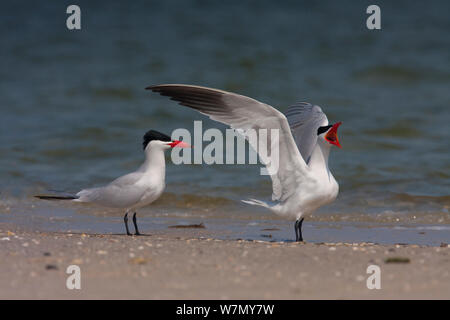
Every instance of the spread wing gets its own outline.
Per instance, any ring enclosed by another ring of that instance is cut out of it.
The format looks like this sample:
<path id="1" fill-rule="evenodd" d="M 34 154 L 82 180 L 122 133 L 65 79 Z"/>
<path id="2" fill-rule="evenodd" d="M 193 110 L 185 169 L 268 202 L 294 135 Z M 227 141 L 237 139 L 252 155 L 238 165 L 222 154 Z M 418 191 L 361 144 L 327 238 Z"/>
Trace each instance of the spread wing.
<path id="1" fill-rule="evenodd" d="M 299 181 L 307 174 L 309 169 L 303 160 L 292 136 L 287 119 L 282 113 L 270 106 L 248 97 L 220 90 L 198 86 L 175 84 L 154 85 L 147 88 L 162 95 L 167 96 L 183 105 L 194 109 L 208 116 L 213 120 L 226 124 L 233 128 L 242 130 L 255 129 L 259 146 L 249 140 L 250 145 L 258 152 L 262 161 L 264 161 L 260 151 L 265 150 L 271 151 L 278 146 L 279 156 L 278 170 L 274 172 L 269 171 L 272 180 L 273 200 L 282 201 L 287 198 L 294 192 Z M 279 133 L 279 142 L 270 140 L 271 129 L 277 129 Z M 267 139 L 259 139 L 259 129 L 267 129 Z M 265 142 L 270 147 L 266 149 Z"/>
<path id="2" fill-rule="evenodd" d="M 317 141 L 317 131 L 319 127 L 328 125 L 328 119 L 319 106 L 304 102 L 301 102 L 289 107 L 285 114 L 286 116 L 294 138 L 298 148 L 305 162 L 309 163 L 310 158 Z"/>

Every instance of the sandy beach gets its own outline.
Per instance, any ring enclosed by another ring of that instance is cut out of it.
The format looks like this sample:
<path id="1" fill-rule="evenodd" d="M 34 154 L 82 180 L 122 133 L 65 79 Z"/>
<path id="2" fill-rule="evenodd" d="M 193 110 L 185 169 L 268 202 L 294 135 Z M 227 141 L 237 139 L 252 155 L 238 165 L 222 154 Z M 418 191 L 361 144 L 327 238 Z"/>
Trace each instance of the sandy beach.
<path id="1" fill-rule="evenodd" d="M 450 248 L 443 243 L 440 248 L 412 245 L 382 245 L 367 243 L 326 243 L 322 244 L 239 240 L 216 240 L 206 230 L 184 228 L 159 231 L 150 235 L 136 236 L 37 232 L 22 229 L 3 223 L 0 227 L 0 299 L 385 299 L 450 299 Z M 70 290 L 66 288 L 67 275 L 66 270 L 69 265 L 79 265 L 81 272 L 81 289 Z M 379 265 L 381 272 L 381 289 L 367 289 L 366 281 L 369 276 L 366 272 L 368 265 Z"/>

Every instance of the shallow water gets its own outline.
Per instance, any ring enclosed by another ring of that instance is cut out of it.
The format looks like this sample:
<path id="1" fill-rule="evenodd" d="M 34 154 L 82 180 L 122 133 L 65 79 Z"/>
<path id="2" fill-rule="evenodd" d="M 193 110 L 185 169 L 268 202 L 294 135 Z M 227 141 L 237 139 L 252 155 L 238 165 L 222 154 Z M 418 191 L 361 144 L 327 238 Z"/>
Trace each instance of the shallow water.
<path id="1" fill-rule="evenodd" d="M 365 241 L 373 229 L 358 226 L 380 226 L 377 242 L 390 238 L 383 232 L 397 234 L 412 242 L 428 243 L 449 242 L 450 206 L 449 102 L 450 70 L 449 3 L 445 1 L 418 3 L 383 1 L 377 3 L 382 9 L 382 31 L 371 32 L 365 28 L 365 4 L 348 1 L 311 3 L 287 2 L 280 4 L 271 1 L 213 3 L 199 1 L 169 2 L 108 2 L 107 6 L 79 0 L 82 13 L 82 31 L 70 32 L 65 28 L 65 4 L 50 2 L 31 5 L 18 2 L 3 4 L 0 14 L 0 36 L 2 40 L 0 100 L 1 123 L 0 130 L 0 221 L 22 221 L 42 227 L 70 229 L 70 224 L 90 231 L 92 219 L 100 219 L 96 231 L 120 230 L 119 224 L 89 207 L 73 208 L 64 204 L 37 203 L 31 195 L 51 191 L 75 192 L 85 187 L 100 185 L 136 168 L 142 160 L 141 137 L 150 128 L 168 133 L 177 128 L 193 129 L 193 120 L 204 120 L 203 127 L 225 127 L 143 89 L 148 85 L 171 82 L 198 84 L 230 90 L 251 96 L 283 110 L 297 101 L 306 100 L 322 106 L 331 122 L 343 121 L 339 134 L 343 149 L 332 151 L 330 165 L 340 187 L 339 199 L 310 218 L 312 237 L 357 240 Z M 280 220 L 261 209 L 241 205 L 239 199 L 252 197 L 270 199 L 271 187 L 269 179 L 258 175 L 259 166 L 192 165 L 174 166 L 168 156 L 167 195 L 141 213 L 150 225 L 151 217 L 211 221 L 211 226 L 221 219 L 243 227 L 249 221 L 268 221 L 285 226 L 277 239 L 291 238 L 290 222 Z M 312 227 L 322 224 L 350 225 L 345 232 Z M 258 232 L 236 227 L 233 234 L 246 231 L 239 237 L 258 236 Z M 443 227 L 439 230 L 429 229 L 425 235 L 416 232 L 418 226 Z M 107 212 L 120 220 L 121 212 Z"/>

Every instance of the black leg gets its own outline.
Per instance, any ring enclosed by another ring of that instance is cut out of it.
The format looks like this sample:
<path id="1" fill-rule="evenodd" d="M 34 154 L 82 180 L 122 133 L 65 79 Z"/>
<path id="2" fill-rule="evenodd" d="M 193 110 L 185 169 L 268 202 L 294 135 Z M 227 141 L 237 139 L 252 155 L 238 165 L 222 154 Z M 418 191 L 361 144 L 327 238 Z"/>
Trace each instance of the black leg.
<path id="1" fill-rule="evenodd" d="M 124 218 L 124 222 L 126 229 L 127 235 L 130 235 L 128 236 L 133 235 L 129 232 L 128 225 L 128 212 L 126 212 Z"/>
<path id="2" fill-rule="evenodd" d="M 304 218 L 303 218 L 296 220 L 295 225 L 295 227 L 296 241 L 299 242 L 303 241 L 302 232 L 301 227 L 302 229 L 302 225 Z"/>
<path id="3" fill-rule="evenodd" d="M 136 211 L 133 215 L 133 222 L 135 229 L 136 232 L 135 235 L 141 235 L 139 232 L 136 220 Z"/>

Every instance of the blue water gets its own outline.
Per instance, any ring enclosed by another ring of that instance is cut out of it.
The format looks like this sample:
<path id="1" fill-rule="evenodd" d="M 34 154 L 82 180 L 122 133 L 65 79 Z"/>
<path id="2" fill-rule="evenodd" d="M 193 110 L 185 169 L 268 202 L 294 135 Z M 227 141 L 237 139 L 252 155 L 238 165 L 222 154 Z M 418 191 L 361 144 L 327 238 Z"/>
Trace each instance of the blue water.
<path id="1" fill-rule="evenodd" d="M 82 30 L 70 32 L 65 26 L 67 3 L 52 1 L 31 2 L 17 1 L 1 4 L 0 19 L 0 119 L 0 216 L 10 221 L 12 207 L 35 216 L 34 206 L 50 206 L 56 216 L 66 209 L 65 205 L 36 204 L 31 195 L 50 190 L 73 192 L 86 187 L 99 185 L 136 168 L 142 160 L 141 137 L 148 129 L 155 129 L 169 134 L 176 128 L 193 129 L 193 120 L 203 120 L 203 127 L 225 127 L 144 89 L 147 85 L 163 83 L 187 83 L 219 88 L 250 96 L 283 110 L 297 101 L 308 101 L 321 106 L 332 122 L 343 121 L 339 134 L 343 148 L 332 152 L 329 166 L 340 185 L 340 196 L 331 206 L 320 209 L 315 219 L 329 221 L 336 219 L 378 222 L 398 220 L 407 225 L 420 221 L 438 225 L 450 223 L 450 128 L 450 36 L 450 3 L 446 1 L 409 2 L 405 1 L 376 1 L 381 8 L 382 30 L 370 31 L 365 26 L 367 1 L 280 2 L 270 1 L 225 1 L 161 1 L 103 2 L 77 1 L 82 13 Z M 251 197 L 270 198 L 271 186 L 269 178 L 258 175 L 259 166 L 210 166 L 204 165 L 174 166 L 168 157 L 167 194 L 144 214 L 226 217 L 233 219 L 268 217 L 266 212 L 239 204 L 238 199 Z"/>

